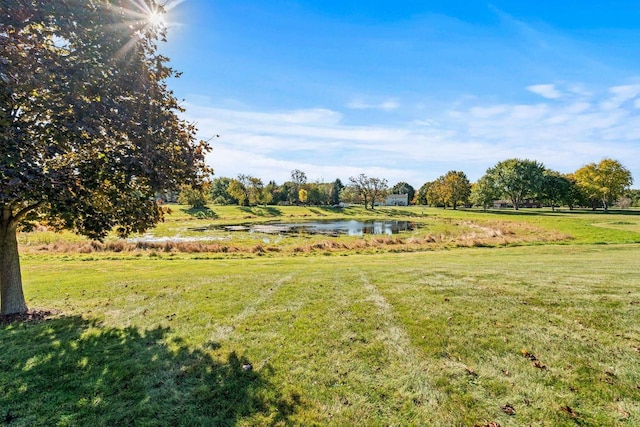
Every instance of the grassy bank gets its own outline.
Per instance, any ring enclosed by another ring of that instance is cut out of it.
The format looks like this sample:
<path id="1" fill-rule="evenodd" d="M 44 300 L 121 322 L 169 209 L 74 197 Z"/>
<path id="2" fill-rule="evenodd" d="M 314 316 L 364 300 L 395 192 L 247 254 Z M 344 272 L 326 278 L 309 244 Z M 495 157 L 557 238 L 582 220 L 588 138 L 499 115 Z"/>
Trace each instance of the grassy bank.
<path id="1" fill-rule="evenodd" d="M 483 248 L 448 245 L 416 251 L 353 250 L 235 255 L 156 251 L 83 253 L 28 250 L 23 259 L 25 289 L 29 307 L 52 311 L 47 320 L 0 325 L 0 414 L 9 425 L 480 425 L 611 426 L 640 424 L 640 284 L 637 277 L 640 246 L 636 244 L 638 216 L 627 214 L 557 213 L 461 212 L 413 209 L 367 212 L 352 214 L 434 221 L 423 233 L 432 233 L 436 225 L 456 236 L 470 222 L 484 226 L 501 223 L 520 231 L 520 237 L 539 230 L 570 236 L 566 240 L 525 242 Z M 217 217 L 196 218 L 189 212 L 175 210 L 163 226 L 183 228 L 187 222 L 257 220 L 230 207 L 215 211 Z M 311 218 L 308 208 L 278 211 L 279 218 Z"/>
<path id="2" fill-rule="evenodd" d="M 103 243 L 93 242 L 67 232 L 58 234 L 41 227 L 34 232 L 20 234 L 21 252 L 25 254 L 43 254 L 80 253 L 84 254 L 125 253 L 131 254 L 166 253 L 194 253 L 219 254 L 244 257 L 248 255 L 284 255 L 314 253 L 326 254 L 424 251 L 460 247 L 495 247 L 546 244 L 597 244 L 640 243 L 640 211 L 627 210 L 610 213 L 585 211 L 569 211 L 555 212 L 537 209 L 515 211 L 505 210 L 450 210 L 416 207 L 395 208 L 383 207 L 372 210 L 356 207 L 337 209 L 324 207 L 256 207 L 216 206 L 209 209 L 193 210 L 183 206 L 168 206 L 165 220 L 145 235 L 134 236 L 126 240 L 110 235 Z M 266 233 L 229 231 L 223 227 L 270 222 L 297 222 L 338 219 L 411 221 L 417 225 L 417 229 L 392 236 L 367 235 L 363 236 L 335 236 L 300 234 L 275 235 Z"/>

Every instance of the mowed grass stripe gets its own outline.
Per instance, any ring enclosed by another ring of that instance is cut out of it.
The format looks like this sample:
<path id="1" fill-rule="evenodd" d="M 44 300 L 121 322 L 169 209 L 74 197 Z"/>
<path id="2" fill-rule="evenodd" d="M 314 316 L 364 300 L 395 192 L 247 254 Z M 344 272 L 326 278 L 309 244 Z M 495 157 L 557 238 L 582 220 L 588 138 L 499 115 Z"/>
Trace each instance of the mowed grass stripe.
<path id="1" fill-rule="evenodd" d="M 229 351 L 243 351 L 243 358 L 255 361 L 254 368 L 262 372 L 270 372 L 277 367 L 284 368 L 284 394 L 301 401 L 306 410 L 299 414 L 305 425 L 330 422 L 341 426 L 355 419 L 375 424 L 377 420 L 394 417 L 398 414 L 417 423 L 428 418 L 436 406 L 435 389 L 429 385 L 427 367 L 420 364 L 399 324 L 394 319 L 391 307 L 384 305 L 375 295 L 362 271 L 352 265 L 348 259 L 339 262 L 331 261 L 322 275 L 314 274 L 297 275 L 294 281 L 287 281 L 271 299 L 250 317 L 236 324 L 236 331 L 243 331 L 229 335 Z M 303 265 L 308 265 L 309 260 L 302 260 Z"/>
<path id="2" fill-rule="evenodd" d="M 444 398 L 430 381 L 434 376 L 432 371 L 433 366 L 425 362 L 417 348 L 413 345 L 404 325 L 396 316 L 395 309 L 379 291 L 370 279 L 366 271 L 360 271 L 366 300 L 373 304 L 370 317 L 374 324 L 376 323 L 377 338 L 384 344 L 389 355 L 390 369 L 385 369 L 385 375 L 393 378 L 396 398 L 403 403 L 398 409 L 403 411 L 406 415 L 409 422 L 419 424 L 424 422 L 428 419 L 432 422 L 430 415 L 440 404 Z M 384 378 L 377 378 L 382 383 L 387 382 L 392 378 Z"/>
<path id="3" fill-rule="evenodd" d="M 283 277 L 279 278 L 267 289 L 263 289 L 257 294 L 253 294 L 253 298 L 248 302 L 240 312 L 233 316 L 218 324 L 211 336 L 211 340 L 216 341 L 225 341 L 235 329 L 237 325 L 242 324 L 246 319 L 260 311 L 262 306 L 269 303 L 274 293 L 278 292 L 279 288 L 292 279 L 295 274 L 291 273 Z"/>

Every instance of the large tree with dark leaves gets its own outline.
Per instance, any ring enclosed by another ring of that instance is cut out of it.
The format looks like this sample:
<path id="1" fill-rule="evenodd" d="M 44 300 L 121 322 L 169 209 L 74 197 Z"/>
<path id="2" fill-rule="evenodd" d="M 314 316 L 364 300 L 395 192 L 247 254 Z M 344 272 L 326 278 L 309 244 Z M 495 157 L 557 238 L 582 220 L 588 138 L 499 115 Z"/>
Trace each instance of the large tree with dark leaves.
<path id="1" fill-rule="evenodd" d="M 399 182 L 393 186 L 389 191 L 390 194 L 407 194 L 408 198 L 408 204 L 412 204 L 416 193 L 414 188 L 409 184 L 405 182 Z"/>
<path id="2" fill-rule="evenodd" d="M 544 165 L 533 160 L 513 158 L 499 162 L 493 168 L 489 168 L 483 178 L 487 182 L 491 182 L 497 194 L 509 199 L 512 203 L 515 210 L 518 210 L 522 202 L 528 198 L 533 198 L 538 196 L 542 188 L 544 180 Z"/>
<path id="3" fill-rule="evenodd" d="M 16 234 L 22 224 L 36 218 L 58 229 L 67 228 L 94 239 L 102 239 L 114 228 L 120 235 L 143 231 L 161 219 L 162 213 L 154 200 L 155 191 L 176 189 L 180 183 L 197 184 L 208 171 L 204 162 L 207 145 L 195 140 L 195 127 L 177 117 L 181 109 L 165 81 L 178 74 L 167 65 L 168 59 L 157 52 L 157 43 L 165 40 L 165 28 L 154 23 L 153 15 L 164 11 L 150 0 L 2 0 L 0 7 L 0 315 L 27 312 L 23 293 Z"/>

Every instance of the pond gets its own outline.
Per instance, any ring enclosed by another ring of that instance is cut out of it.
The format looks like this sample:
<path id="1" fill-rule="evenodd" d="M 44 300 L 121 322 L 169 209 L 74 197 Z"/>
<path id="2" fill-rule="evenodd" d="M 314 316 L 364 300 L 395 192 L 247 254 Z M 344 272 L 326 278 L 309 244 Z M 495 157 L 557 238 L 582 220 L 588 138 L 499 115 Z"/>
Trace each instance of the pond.
<path id="1" fill-rule="evenodd" d="M 256 224 L 225 226 L 213 226 L 202 228 L 195 228 L 190 230 L 195 231 L 217 230 L 236 231 L 243 231 L 251 233 L 280 234 L 297 234 L 301 233 L 312 234 L 322 234 L 334 236 L 342 235 L 357 236 L 361 236 L 365 234 L 384 235 L 391 235 L 396 234 L 402 231 L 409 231 L 414 230 L 417 226 L 415 222 L 390 220 L 380 221 L 333 220 L 315 221 L 295 222 L 291 223 L 285 222 L 279 222 Z"/>

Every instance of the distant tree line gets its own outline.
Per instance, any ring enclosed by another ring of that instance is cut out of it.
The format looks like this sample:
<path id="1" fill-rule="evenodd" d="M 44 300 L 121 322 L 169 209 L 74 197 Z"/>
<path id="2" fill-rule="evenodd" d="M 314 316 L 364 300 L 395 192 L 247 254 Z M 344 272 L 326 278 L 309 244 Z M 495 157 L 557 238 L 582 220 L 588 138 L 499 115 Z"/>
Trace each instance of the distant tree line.
<path id="1" fill-rule="evenodd" d="M 464 172 L 452 170 L 432 181 L 426 182 L 416 191 L 413 186 L 403 181 L 389 187 L 387 179 L 361 174 L 350 178 L 346 185 L 339 179 L 329 182 L 309 182 L 305 173 L 298 169 L 291 171 L 291 179 L 280 185 L 271 180 L 265 185 L 261 178 L 240 174 L 236 178 L 218 177 L 198 188 L 184 187 L 178 202 L 202 207 L 209 203 L 224 205 L 235 204 L 244 206 L 257 205 L 317 205 L 362 204 L 367 208 L 374 209 L 376 205 L 382 204 L 389 194 L 407 194 L 409 204 L 425 205 L 456 209 L 460 206 L 492 207 L 496 202 L 517 209 L 524 206 L 547 206 L 553 208 L 567 206 L 571 209 L 577 207 L 602 208 L 607 211 L 614 204 L 620 207 L 640 207 L 640 190 L 629 189 L 633 181 L 630 171 L 617 160 L 607 159 L 586 165 L 572 173 L 565 174 L 546 168 L 543 164 L 533 160 L 513 158 L 502 161 L 487 169 L 486 173 L 475 183 L 470 182 Z"/>

